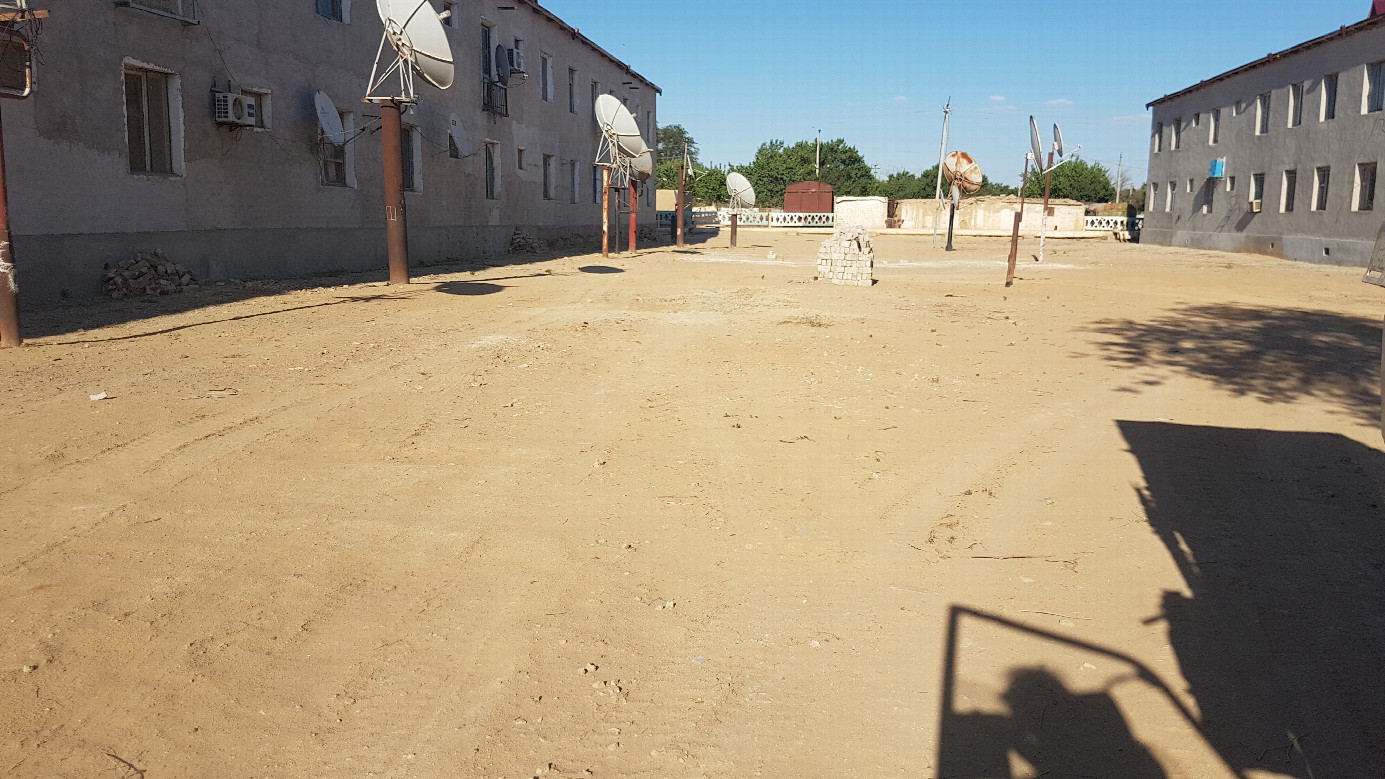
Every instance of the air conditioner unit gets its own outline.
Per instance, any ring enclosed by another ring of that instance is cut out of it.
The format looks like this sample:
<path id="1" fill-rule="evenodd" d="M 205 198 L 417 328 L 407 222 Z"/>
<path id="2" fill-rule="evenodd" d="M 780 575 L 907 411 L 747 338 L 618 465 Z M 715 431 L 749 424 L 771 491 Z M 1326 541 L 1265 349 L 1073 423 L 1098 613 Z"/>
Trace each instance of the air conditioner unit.
<path id="1" fill-rule="evenodd" d="M 512 73 L 518 73 L 527 75 L 524 64 L 523 54 L 521 50 L 510 48 L 508 54 Z"/>
<path id="2" fill-rule="evenodd" d="M 227 124 L 241 126 L 253 126 L 257 124 L 257 114 L 258 106 L 255 98 L 238 93 L 224 92 L 214 92 L 214 105 L 215 121 L 220 124 Z"/>
<path id="3" fill-rule="evenodd" d="M 1249 204 L 1249 211 L 1253 213 L 1260 213 L 1262 210 L 1262 200 L 1252 200 Z"/>

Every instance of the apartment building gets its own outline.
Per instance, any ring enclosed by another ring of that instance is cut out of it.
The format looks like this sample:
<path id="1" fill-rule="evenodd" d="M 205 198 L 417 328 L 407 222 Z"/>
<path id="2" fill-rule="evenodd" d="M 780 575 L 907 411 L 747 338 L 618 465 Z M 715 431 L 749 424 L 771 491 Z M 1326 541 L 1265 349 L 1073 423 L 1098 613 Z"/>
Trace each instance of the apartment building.
<path id="1" fill-rule="evenodd" d="M 373 1 L 345 0 L 48 0 L 49 17 L 41 31 L 33 97 L 3 105 L 11 216 L 22 300 L 26 306 L 99 295 L 102 264 L 156 248 L 204 280 L 386 267 L 381 146 L 377 107 L 362 101 L 383 30 Z M 516 227 L 540 238 L 600 235 L 600 171 L 593 167 L 599 135 L 592 107 L 597 94 L 615 94 L 629 107 L 654 145 L 659 88 L 533 0 L 431 0 L 443 19 L 456 64 L 456 83 L 444 92 L 418 81 L 419 104 L 404 115 L 403 149 L 411 263 L 416 265 L 505 253 Z M 350 139 L 339 146 L 324 136 L 313 103 L 318 91 L 331 97 Z M 503 46 L 519 71 L 501 86 L 495 47 Z M 639 203 L 640 219 L 653 223 L 653 191 Z"/>
<path id="2" fill-rule="evenodd" d="M 1373 10 L 1370 18 L 1219 75 L 1149 103 L 1152 115 L 1148 197 L 1141 242 L 1266 254 L 1296 260 L 1345 265 L 1366 265 L 1381 227 L 1385 203 L 1377 203 L 1379 165 L 1385 161 L 1385 18 Z"/>

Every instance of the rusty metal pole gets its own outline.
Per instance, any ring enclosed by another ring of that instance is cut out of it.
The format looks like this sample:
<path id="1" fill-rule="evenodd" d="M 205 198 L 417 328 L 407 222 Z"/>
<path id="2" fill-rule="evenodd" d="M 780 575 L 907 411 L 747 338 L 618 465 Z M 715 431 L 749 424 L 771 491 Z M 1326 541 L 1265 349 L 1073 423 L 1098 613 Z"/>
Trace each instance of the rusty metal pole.
<path id="1" fill-rule="evenodd" d="M 1038 261 L 1042 262 L 1044 258 L 1045 242 L 1047 227 L 1050 195 L 1054 153 L 1051 150 L 1048 155 L 1048 161 L 1046 175 L 1044 202 L 1041 223 L 1040 247 Z"/>
<path id="2" fill-rule="evenodd" d="M 15 267 L 8 218 L 8 203 L 3 141 L 3 123 L 0 121 L 0 347 L 16 347 L 22 345 L 22 340 L 17 307 L 17 271 Z"/>
<path id="3" fill-rule="evenodd" d="M 406 285 L 410 283 L 408 264 L 407 223 L 405 205 L 401 141 L 401 109 L 397 102 L 392 100 L 380 102 L 381 117 L 385 207 L 387 232 L 389 279 L 389 285 Z"/>
<path id="4" fill-rule="evenodd" d="M 1020 193 L 1020 205 L 1013 222 L 1012 237 L 1007 264 L 1007 273 L 1005 286 L 1010 287 L 1013 283 L 1016 267 L 1018 244 L 1020 229 L 1025 201 L 1025 189 L 1027 185 L 1027 176 L 1029 168 L 1029 155 L 1026 153 L 1024 171 Z"/>
<path id="5" fill-rule="evenodd" d="M 730 248 L 736 248 L 737 246 L 738 212 L 733 211 L 730 216 Z"/>
<path id="6" fill-rule="evenodd" d="M 684 219 L 685 197 L 685 176 L 686 170 L 685 166 L 680 165 L 678 169 L 678 189 L 676 201 L 676 244 L 679 248 L 684 246 L 684 238 L 685 226 Z"/>
<path id="7" fill-rule="evenodd" d="M 611 171 L 608 166 L 603 166 L 602 171 L 602 254 L 603 258 L 609 258 L 610 254 L 610 187 Z"/>
<path id="8" fill-rule="evenodd" d="M 637 239 L 636 229 L 637 225 L 637 213 L 636 186 L 633 180 L 630 184 L 629 197 L 629 206 L 630 210 L 629 219 L 629 238 L 627 246 L 627 250 L 633 253 L 636 249 Z"/>

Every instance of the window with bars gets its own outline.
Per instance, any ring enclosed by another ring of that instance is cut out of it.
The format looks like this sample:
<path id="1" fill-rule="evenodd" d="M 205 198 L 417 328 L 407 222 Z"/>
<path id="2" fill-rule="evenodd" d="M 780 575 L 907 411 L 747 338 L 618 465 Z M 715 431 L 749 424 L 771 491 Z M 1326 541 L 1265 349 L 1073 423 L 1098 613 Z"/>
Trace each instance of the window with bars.
<path id="1" fill-rule="evenodd" d="M 129 171 L 137 173 L 175 174 L 175 166 L 171 117 L 171 99 L 173 78 L 170 74 L 148 70 L 127 68 L 124 73 Z"/>

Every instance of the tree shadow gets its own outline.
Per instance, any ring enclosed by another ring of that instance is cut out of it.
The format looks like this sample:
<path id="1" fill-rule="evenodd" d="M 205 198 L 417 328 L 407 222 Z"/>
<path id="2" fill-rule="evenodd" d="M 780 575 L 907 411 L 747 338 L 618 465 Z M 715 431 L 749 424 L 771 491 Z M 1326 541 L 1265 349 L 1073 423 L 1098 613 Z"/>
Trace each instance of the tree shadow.
<path id="1" fill-rule="evenodd" d="M 589 265 L 577 268 L 580 272 L 592 274 L 616 274 L 626 272 L 622 269 L 617 267 L 602 265 Z"/>
<path id="2" fill-rule="evenodd" d="M 1151 526 L 1179 568 L 1193 596 L 1164 592 L 1162 618 L 1190 692 L 1197 700 L 1203 735 L 1240 775 L 1256 770 L 1297 777 L 1385 777 L 1385 527 L 1380 506 L 1385 454 L 1339 435 L 1119 421 L 1119 428 L 1141 466 L 1147 486 L 1139 491 Z M 1264 391 L 1288 392 L 1272 385 Z"/>
<path id="3" fill-rule="evenodd" d="M 1211 381 L 1234 395 L 1252 396 L 1269 403 L 1287 403 L 1309 397 L 1330 401 L 1366 424 L 1378 425 L 1380 404 L 1379 381 L 1381 322 L 1323 310 L 1264 308 L 1229 304 L 1184 306 L 1155 319 L 1140 321 L 1129 319 L 1096 321 L 1089 329 L 1108 338 L 1097 343 L 1108 362 L 1127 368 L 1173 368 Z M 1157 378 L 1144 383 L 1158 384 Z"/>
<path id="4" fill-rule="evenodd" d="M 485 281 L 463 281 L 458 280 L 439 283 L 435 286 L 435 290 L 448 294 L 464 296 L 478 296 L 498 293 L 507 289 L 504 285 L 489 283 Z"/>

